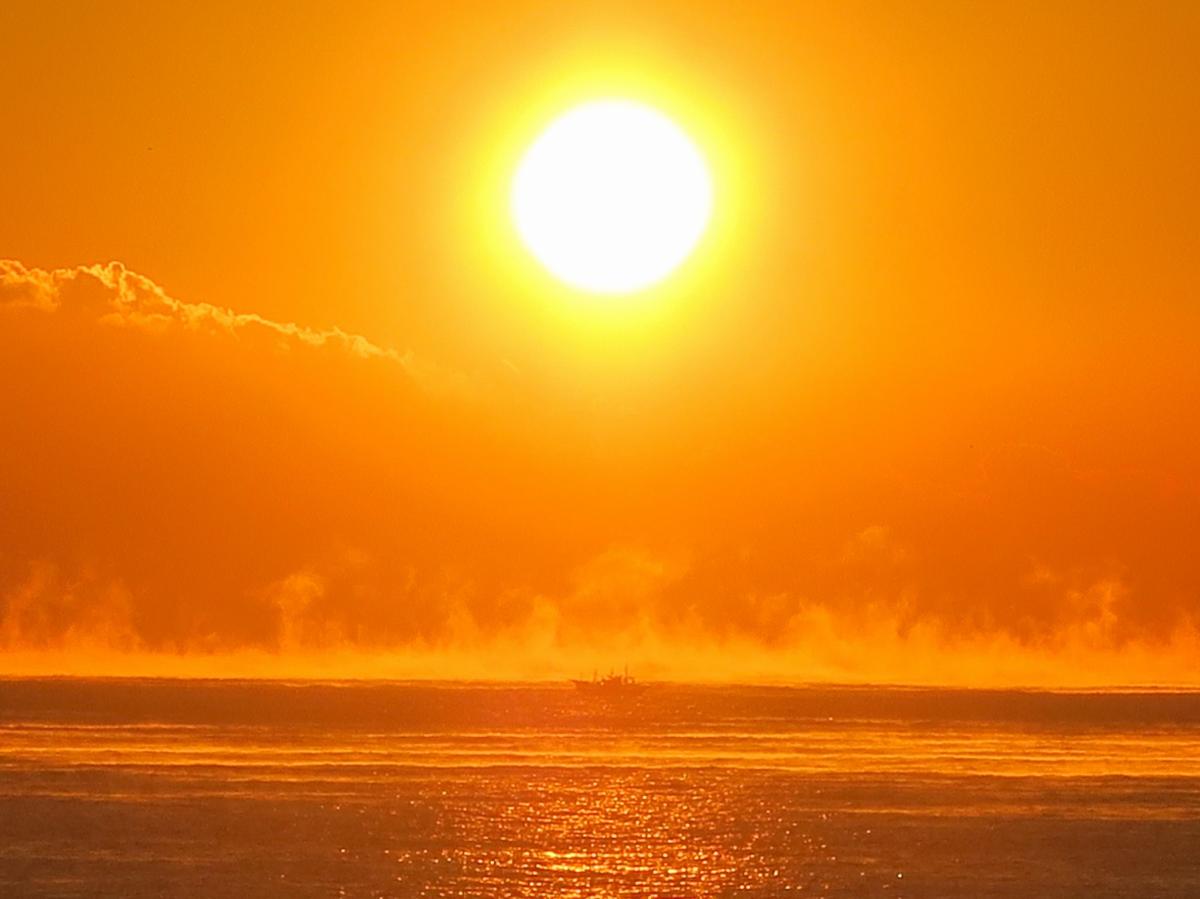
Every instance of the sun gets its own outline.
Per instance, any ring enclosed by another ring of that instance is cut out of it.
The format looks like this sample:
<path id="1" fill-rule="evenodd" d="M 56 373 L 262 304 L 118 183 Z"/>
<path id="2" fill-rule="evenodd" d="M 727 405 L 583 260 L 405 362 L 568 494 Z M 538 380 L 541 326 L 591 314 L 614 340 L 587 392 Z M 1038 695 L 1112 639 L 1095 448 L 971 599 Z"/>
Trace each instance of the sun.
<path id="1" fill-rule="evenodd" d="M 523 155 L 511 184 L 511 213 L 523 243 L 548 271 L 571 287 L 598 294 L 625 294 L 643 290 L 663 280 L 689 256 L 706 230 L 714 203 L 712 183 L 704 157 L 688 135 L 664 114 L 647 105 L 626 98 L 589 101 L 570 110 L 551 122 Z"/>

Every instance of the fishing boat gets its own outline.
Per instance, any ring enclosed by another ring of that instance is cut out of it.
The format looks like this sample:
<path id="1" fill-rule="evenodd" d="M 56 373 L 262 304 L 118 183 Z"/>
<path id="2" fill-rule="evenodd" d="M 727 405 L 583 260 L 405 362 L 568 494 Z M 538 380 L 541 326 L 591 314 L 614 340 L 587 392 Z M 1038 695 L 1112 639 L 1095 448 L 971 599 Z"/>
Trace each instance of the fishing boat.
<path id="1" fill-rule="evenodd" d="M 610 673 L 606 676 L 598 677 L 594 672 L 591 680 L 572 679 L 572 683 L 581 694 L 596 698 L 629 698 L 639 695 L 646 689 L 647 685 L 636 681 L 629 675 L 627 666 L 623 674 Z"/>

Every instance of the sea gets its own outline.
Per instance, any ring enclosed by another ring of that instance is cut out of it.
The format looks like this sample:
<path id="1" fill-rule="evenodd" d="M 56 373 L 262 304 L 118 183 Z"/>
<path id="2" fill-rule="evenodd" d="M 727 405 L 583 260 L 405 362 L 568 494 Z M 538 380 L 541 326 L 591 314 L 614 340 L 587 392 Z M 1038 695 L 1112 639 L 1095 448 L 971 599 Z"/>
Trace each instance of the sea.
<path id="1" fill-rule="evenodd" d="M 996 691 L 844 686 L 754 687 L 654 684 L 634 698 L 588 697 L 568 684 L 516 684 L 99 679 L 0 679 L 0 897 L 663 897 L 916 897 L 988 899 L 1200 897 L 1200 693 L 1160 691 L 1078 692 Z"/>

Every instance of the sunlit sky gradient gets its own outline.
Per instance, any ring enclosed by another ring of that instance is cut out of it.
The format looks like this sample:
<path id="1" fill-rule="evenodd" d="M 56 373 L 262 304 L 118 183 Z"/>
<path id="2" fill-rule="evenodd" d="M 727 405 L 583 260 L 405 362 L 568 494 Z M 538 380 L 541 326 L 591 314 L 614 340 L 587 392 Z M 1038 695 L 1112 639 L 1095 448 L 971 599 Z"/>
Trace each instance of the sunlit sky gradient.
<path id="1" fill-rule="evenodd" d="M 0 461 L 0 666 L 3 670 L 559 677 L 627 661 L 646 677 L 1074 684 L 1200 682 L 1200 56 L 1200 9 L 1193 3 L 654 4 L 598 2 L 410 5 L 6 4 L 0 15 L 7 136 L 0 153 Z M 596 94 L 632 96 L 666 111 L 709 154 L 717 196 L 710 236 L 678 274 L 636 301 L 600 302 L 558 285 L 523 251 L 507 217 L 508 179 L 524 147 L 557 112 Z"/>

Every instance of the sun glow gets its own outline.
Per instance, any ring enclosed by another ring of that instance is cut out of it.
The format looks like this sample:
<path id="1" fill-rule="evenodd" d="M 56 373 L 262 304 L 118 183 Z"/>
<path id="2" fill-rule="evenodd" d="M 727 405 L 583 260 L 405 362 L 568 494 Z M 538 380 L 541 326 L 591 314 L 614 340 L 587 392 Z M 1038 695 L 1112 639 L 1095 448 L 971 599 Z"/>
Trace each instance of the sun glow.
<path id="1" fill-rule="evenodd" d="M 666 116 L 647 105 L 627 100 L 605 99 L 579 105 L 552 122 L 524 154 L 512 182 L 511 211 L 520 238 L 542 265 L 563 282 L 582 290 L 604 294 L 629 294 L 656 284 L 678 267 L 692 252 L 708 225 L 713 203 L 712 183 L 704 157 L 688 136 Z"/>

